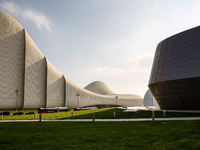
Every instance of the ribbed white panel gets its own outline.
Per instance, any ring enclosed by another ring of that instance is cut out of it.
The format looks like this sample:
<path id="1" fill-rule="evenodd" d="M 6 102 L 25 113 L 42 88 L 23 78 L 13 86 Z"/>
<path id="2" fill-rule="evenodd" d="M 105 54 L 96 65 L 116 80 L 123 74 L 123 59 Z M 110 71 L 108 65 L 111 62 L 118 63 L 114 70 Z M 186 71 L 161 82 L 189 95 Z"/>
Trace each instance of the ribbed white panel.
<path id="1" fill-rule="evenodd" d="M 65 104 L 65 87 L 64 76 L 50 63 L 47 59 L 47 96 L 46 107 L 50 108 L 51 107 L 63 107 Z"/>
<path id="2" fill-rule="evenodd" d="M 46 91 L 46 80 L 47 73 L 46 60 L 43 55 L 35 44 L 30 37 L 26 31 L 25 34 L 25 72 L 24 99 L 24 109 L 36 109 L 41 107 L 45 107 Z"/>
<path id="3" fill-rule="evenodd" d="M 16 96 L 15 89 L 19 89 L 18 96 L 18 109 L 22 109 L 23 102 L 24 88 L 23 84 L 24 82 L 24 31 L 22 26 L 14 19 L 10 16 L 0 11 L 0 109 L 15 109 L 16 107 Z"/>

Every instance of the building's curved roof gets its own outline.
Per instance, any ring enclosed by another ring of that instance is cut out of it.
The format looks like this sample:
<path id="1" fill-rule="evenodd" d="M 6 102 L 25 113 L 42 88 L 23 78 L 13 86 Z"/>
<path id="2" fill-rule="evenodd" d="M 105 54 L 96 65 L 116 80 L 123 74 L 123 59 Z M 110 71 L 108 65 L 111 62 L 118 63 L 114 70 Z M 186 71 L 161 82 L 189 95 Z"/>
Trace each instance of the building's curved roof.
<path id="1" fill-rule="evenodd" d="M 116 97 L 117 95 L 117 97 L 125 100 L 125 99 L 129 99 L 131 102 L 131 98 L 133 101 L 137 99 L 139 100 L 143 100 L 142 99 L 139 95 L 131 94 L 118 94 L 113 92 L 104 82 L 100 81 L 95 81 L 91 83 L 84 88 L 85 89 L 94 93 L 96 93 L 102 95 L 112 96 Z"/>
<path id="2" fill-rule="evenodd" d="M 85 87 L 83 88 L 85 89 L 98 94 L 105 95 L 110 95 L 115 94 L 104 82 L 100 81 L 96 81 L 91 83 Z"/>
<path id="3" fill-rule="evenodd" d="M 151 91 L 159 105 L 161 109 L 178 110 L 200 110 L 200 93 L 197 91 L 200 91 L 200 86 L 199 82 L 200 78 L 200 70 L 199 72 L 200 64 L 200 26 L 187 30 L 167 38 L 159 43 L 156 48 L 156 50 L 150 76 L 149 83 L 149 87 Z"/>

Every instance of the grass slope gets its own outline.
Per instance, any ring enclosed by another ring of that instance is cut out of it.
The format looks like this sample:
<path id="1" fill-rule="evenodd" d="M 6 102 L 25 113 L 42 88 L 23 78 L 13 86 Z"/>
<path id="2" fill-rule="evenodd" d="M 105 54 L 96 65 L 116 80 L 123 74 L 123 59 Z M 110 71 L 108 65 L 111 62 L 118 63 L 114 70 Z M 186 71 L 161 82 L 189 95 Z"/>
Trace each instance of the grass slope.
<path id="1" fill-rule="evenodd" d="M 175 150 L 179 149 L 184 150 L 195 150 L 200 149 L 200 121 L 173 121 L 161 122 L 156 122 L 34 122 L 18 123 L 4 122 L 0 123 L 0 149 L 9 150 L 15 149 L 26 150 L 31 150 L 40 149 L 45 150 L 58 149 L 56 150 L 78 149 L 82 150 L 89 149 L 96 150 L 94 149 L 115 150 L 127 149 L 146 150 L 169 150 L 167 149 Z"/>

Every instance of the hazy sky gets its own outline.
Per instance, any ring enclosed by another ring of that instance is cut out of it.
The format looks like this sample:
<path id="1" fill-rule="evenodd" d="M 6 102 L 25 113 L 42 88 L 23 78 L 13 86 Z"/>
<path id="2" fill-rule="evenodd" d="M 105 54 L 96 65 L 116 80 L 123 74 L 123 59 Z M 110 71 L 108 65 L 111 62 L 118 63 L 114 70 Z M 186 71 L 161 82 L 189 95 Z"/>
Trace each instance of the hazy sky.
<path id="1" fill-rule="evenodd" d="M 84 87 L 90 83 L 99 80 L 105 82 L 115 93 L 136 94 L 143 97 L 148 88 L 148 83 L 154 55 L 157 44 L 164 39 L 174 34 L 200 25 L 200 1 L 196 0 L 31 0 L 24 0 L 10 1 L 0 0 L 0 10 L 6 12 L 17 20 L 26 30 L 40 50 L 53 65 L 64 75 L 79 86 Z"/>

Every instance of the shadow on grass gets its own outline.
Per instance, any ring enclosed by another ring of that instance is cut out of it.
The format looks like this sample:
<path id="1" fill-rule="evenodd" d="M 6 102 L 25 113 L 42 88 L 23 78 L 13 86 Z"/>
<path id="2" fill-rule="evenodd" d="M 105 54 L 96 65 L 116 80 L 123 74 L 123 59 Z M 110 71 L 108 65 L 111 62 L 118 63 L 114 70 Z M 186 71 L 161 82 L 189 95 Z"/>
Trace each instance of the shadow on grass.
<path id="1" fill-rule="evenodd" d="M 152 118 L 152 111 L 146 110 L 141 110 L 139 114 L 123 114 L 123 109 L 113 108 L 115 109 L 111 109 L 99 112 L 95 112 L 95 119 L 117 119 L 134 118 Z M 166 112 L 164 117 L 163 111 L 155 111 L 155 118 L 159 118 L 176 117 L 200 117 L 200 113 L 182 112 Z M 92 111 L 91 113 L 85 114 L 81 114 L 73 116 L 73 119 L 92 119 L 93 117 Z M 60 118 L 63 119 L 72 119 L 71 116 L 70 117 Z M 115 118 L 114 115 L 114 111 L 115 113 Z"/>

